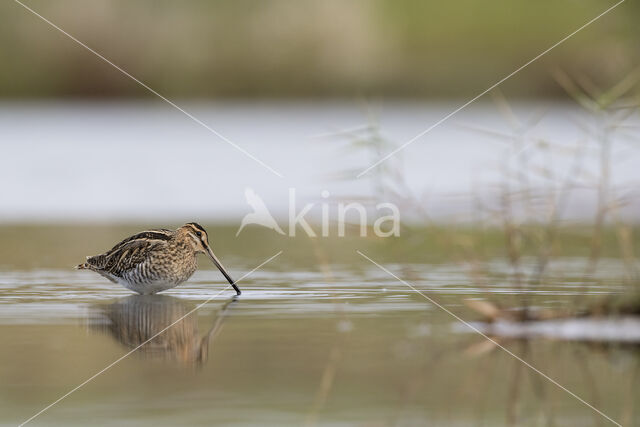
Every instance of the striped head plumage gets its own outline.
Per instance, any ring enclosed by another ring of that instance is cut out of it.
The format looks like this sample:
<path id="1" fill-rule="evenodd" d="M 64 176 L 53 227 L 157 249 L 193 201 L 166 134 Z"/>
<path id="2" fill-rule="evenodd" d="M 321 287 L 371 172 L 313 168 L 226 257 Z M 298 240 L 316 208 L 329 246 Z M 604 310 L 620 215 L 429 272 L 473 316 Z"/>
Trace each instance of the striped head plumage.
<path id="1" fill-rule="evenodd" d="M 211 248 L 206 230 L 199 224 L 191 222 L 175 230 L 160 229 L 148 230 L 138 233 L 125 239 L 117 244 L 110 250 L 102 254 L 87 258 L 86 262 L 77 266 L 78 269 L 88 269 L 96 272 L 107 278 L 141 294 L 151 294 L 174 287 L 187 280 L 197 268 L 197 253 L 204 253 L 209 257 L 239 295 L 240 290 L 216 256 Z"/>

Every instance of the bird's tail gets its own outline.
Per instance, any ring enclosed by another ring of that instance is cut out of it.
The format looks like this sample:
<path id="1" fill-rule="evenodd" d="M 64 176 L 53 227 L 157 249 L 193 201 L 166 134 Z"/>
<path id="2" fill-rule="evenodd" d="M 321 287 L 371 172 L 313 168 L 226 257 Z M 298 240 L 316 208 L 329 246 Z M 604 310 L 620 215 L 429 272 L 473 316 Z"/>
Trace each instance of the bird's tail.
<path id="1" fill-rule="evenodd" d="M 92 269 L 91 265 L 87 262 L 86 262 L 73 267 L 77 270 L 88 269 Z M 87 256 L 87 261 L 89 261 L 91 257 Z"/>

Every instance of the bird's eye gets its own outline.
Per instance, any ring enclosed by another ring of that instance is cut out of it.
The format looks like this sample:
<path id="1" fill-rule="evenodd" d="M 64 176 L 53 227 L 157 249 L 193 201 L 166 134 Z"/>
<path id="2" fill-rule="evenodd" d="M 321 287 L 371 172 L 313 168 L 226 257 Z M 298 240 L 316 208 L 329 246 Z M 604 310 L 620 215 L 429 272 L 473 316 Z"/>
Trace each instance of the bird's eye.
<path id="1" fill-rule="evenodd" d="M 202 237 L 202 233 L 200 231 L 196 231 L 196 235 L 200 238 Z"/>

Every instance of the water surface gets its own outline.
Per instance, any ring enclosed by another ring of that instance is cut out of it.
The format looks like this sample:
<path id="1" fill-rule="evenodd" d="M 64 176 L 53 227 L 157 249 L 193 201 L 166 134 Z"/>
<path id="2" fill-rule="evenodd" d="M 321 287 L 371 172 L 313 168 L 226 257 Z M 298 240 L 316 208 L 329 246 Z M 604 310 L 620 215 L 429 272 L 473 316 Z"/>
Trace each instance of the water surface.
<path id="1" fill-rule="evenodd" d="M 5 426 L 21 423 L 176 320 L 185 318 L 32 421 L 32 425 L 290 425 L 366 426 L 471 425 L 608 425 L 604 418 L 487 341 L 389 275 L 365 261 L 325 264 L 322 269 L 307 268 L 286 253 L 239 283 L 244 293 L 237 299 L 227 290 L 190 315 L 184 316 L 224 288 L 224 278 L 205 264 L 186 284 L 157 296 L 137 296 L 91 272 L 79 272 L 52 261 L 46 267 L 4 266 L 0 271 L 0 420 Z M 639 361 L 638 347 L 613 343 L 568 342 L 540 337 L 530 340 L 500 339 L 500 343 L 617 421 L 629 426 L 640 423 L 637 410 Z M 489 297 L 508 306 L 526 297 L 533 308 L 562 307 L 581 295 L 594 301 L 604 295 L 620 295 L 625 289 L 621 265 L 617 260 L 604 260 L 602 272 L 608 281 L 581 283 L 581 259 L 556 260 L 555 268 L 576 280 L 554 280 L 544 286 L 527 283 L 519 287 L 504 278 L 509 266 L 498 259 L 492 263 L 492 281 L 482 288 L 472 283 L 464 266 L 454 263 L 384 263 L 388 268 L 461 317 L 475 322 L 480 318 L 464 306 L 464 299 Z M 227 257 L 231 272 L 238 276 L 258 265 L 264 258 Z"/>
<path id="2" fill-rule="evenodd" d="M 178 220 L 231 221 L 238 226 L 243 215 L 251 211 L 245 199 L 245 187 L 253 188 L 277 219 L 289 218 L 289 188 L 296 188 L 297 211 L 307 202 L 320 201 L 321 190 L 329 191 L 332 198 L 370 195 L 375 172 L 356 179 L 357 175 L 397 145 L 405 143 L 460 106 L 462 102 L 397 102 L 371 103 L 369 111 L 360 104 L 346 101 L 304 102 L 176 102 L 236 144 L 285 176 L 279 177 L 171 107 L 161 102 L 51 102 L 0 103 L 0 149 L 6 161 L 0 169 L 0 222 L 11 221 L 57 222 Z M 567 204 L 566 217 L 574 219 L 593 219 L 596 188 L 593 184 L 599 172 L 599 149 L 592 133 L 598 129 L 598 121 L 573 104 L 537 101 L 512 104 L 521 125 L 515 126 L 494 103 L 474 103 L 405 148 L 385 164 L 392 169 L 399 170 L 412 194 L 426 203 L 431 219 L 451 220 L 452 215 L 468 218 L 473 193 L 489 196 L 494 186 L 504 181 L 505 164 L 520 171 L 519 155 L 528 160 L 530 185 L 548 191 L 550 181 L 537 173 L 549 167 L 559 184 L 571 168 L 578 141 L 585 146 L 583 174 L 570 177 L 580 183 Z M 610 182 L 627 192 L 638 187 L 640 154 L 632 132 L 640 125 L 638 115 L 631 115 L 620 132 L 611 132 L 615 169 Z M 352 131 L 370 124 L 370 112 L 375 110 L 382 136 L 392 144 L 378 153 L 362 148 L 349 148 L 350 138 L 335 135 L 340 131 Z M 619 215 L 637 221 L 638 203 L 635 197 L 619 209 Z M 507 135 L 524 134 L 522 149 L 513 150 L 521 142 Z M 411 219 L 411 209 L 402 210 L 403 219 Z M 308 216 L 321 215 L 317 207 Z M 340 174 L 351 179 L 335 180 Z M 529 121 L 537 124 L 527 129 Z"/>

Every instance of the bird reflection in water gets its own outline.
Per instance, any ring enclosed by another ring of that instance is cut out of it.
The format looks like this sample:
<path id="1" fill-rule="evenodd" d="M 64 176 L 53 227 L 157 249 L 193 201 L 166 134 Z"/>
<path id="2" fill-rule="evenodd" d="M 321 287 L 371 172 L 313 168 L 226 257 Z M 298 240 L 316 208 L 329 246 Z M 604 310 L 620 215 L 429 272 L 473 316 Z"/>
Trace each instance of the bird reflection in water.
<path id="1" fill-rule="evenodd" d="M 129 349 L 136 348 L 191 311 L 193 307 L 178 298 L 162 295 L 133 295 L 116 301 L 114 304 L 94 306 L 90 312 L 89 321 L 90 328 L 110 335 Z M 235 296 L 223 305 L 205 336 L 200 336 L 196 312 L 185 317 L 136 350 L 137 354 L 147 358 L 177 362 L 184 365 L 203 365 L 208 359 L 209 344 L 213 341 L 222 328 L 223 322 L 230 308 L 236 300 Z"/>

